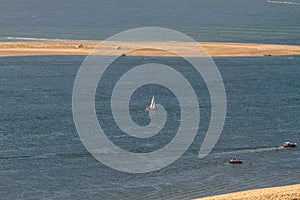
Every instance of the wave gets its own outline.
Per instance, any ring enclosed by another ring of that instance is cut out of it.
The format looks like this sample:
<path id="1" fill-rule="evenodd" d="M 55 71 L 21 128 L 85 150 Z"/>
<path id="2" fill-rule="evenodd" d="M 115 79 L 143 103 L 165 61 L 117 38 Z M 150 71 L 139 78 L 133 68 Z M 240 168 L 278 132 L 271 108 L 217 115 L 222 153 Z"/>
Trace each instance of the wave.
<path id="1" fill-rule="evenodd" d="M 18 40 L 33 41 L 65 41 L 65 39 L 58 39 L 42 38 L 37 38 L 21 37 L 5 36 L 0 36 L 0 39 L 11 40 Z"/>
<path id="2" fill-rule="evenodd" d="M 8 155 L 0 156 L 0 160 L 9 159 L 46 159 L 54 157 L 61 157 L 70 158 L 81 157 L 85 157 L 91 155 L 87 152 L 78 152 L 74 153 L 50 153 L 42 154 L 34 155 L 36 154 L 12 155 Z M 1 151 L 2 153 L 6 151 Z M 16 150 L 14 151 L 19 151 L 17 150 Z M 9 152 L 11 151 L 10 149 Z"/>
<path id="3" fill-rule="evenodd" d="M 88 40 L 78 40 L 66 39 L 50 38 L 39 38 L 23 37 L 7 36 L 0 36 L 0 40 L 6 40 L 23 41 L 52 41 L 56 42 L 69 41 L 90 41 Z"/>
<path id="4" fill-rule="evenodd" d="M 285 1 L 281 1 L 267 0 L 267 3 L 271 3 L 284 4 L 285 4 L 300 5 L 300 2 Z"/>

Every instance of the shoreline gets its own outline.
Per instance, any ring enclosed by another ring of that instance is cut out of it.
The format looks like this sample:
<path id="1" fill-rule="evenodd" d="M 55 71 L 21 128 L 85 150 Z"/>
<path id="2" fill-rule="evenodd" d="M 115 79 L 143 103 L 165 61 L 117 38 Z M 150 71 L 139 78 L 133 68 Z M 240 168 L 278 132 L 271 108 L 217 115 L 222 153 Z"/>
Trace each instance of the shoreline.
<path id="1" fill-rule="evenodd" d="M 90 41 L 24 41 L 20 42 L 0 42 L 0 57 L 21 56 L 55 55 L 89 55 L 97 46 L 101 47 L 97 50 L 96 55 L 115 56 L 119 56 L 126 53 L 126 56 L 150 56 L 173 57 L 177 56 L 196 57 L 201 56 L 205 57 L 209 56 L 214 57 L 246 57 L 273 56 L 296 55 L 300 55 L 300 46 L 292 45 L 265 44 L 249 43 L 216 42 L 196 42 L 198 43 L 190 42 L 112 42 Z M 200 52 L 199 49 L 199 44 L 204 51 Z"/>
<path id="2" fill-rule="evenodd" d="M 264 200 L 266 199 L 271 200 L 278 200 L 276 199 L 285 200 L 300 200 L 300 184 L 295 184 L 297 185 L 292 185 L 275 187 L 256 189 L 243 191 L 224 194 L 208 197 L 192 199 L 195 200 L 249 200 L 247 199 Z"/>

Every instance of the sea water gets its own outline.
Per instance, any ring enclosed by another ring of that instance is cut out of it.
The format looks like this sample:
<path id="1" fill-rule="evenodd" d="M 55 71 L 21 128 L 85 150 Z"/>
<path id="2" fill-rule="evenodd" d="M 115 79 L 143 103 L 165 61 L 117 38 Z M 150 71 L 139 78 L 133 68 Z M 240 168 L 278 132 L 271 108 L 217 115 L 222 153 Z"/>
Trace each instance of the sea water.
<path id="1" fill-rule="evenodd" d="M 191 0 L 187 1 L 171 0 L 167 0 L 162 2 L 158 0 L 148 1 L 129 0 L 125 1 L 113 0 L 108 1 L 86 0 L 87 1 L 73 0 L 72 2 L 65 0 L 44 1 L 40 0 L 13 0 L 1 2 L 0 9 L 0 39 L 4 40 L 8 38 L 19 37 L 30 38 L 73 39 L 88 40 L 102 40 L 113 35 L 131 28 L 146 27 L 151 26 L 169 28 L 180 31 L 190 36 L 197 41 L 227 41 L 292 44 L 299 44 L 299 33 L 300 29 L 299 14 L 299 5 L 295 4 L 284 4 L 268 3 L 263 0 L 229 0 L 225 2 L 222 0 Z M 300 2 L 299 0 L 294 0 L 291 2 Z"/>
<path id="2" fill-rule="evenodd" d="M 300 142 L 300 56 L 221 58 L 213 58 L 223 78 L 227 97 L 227 112 L 225 124 L 220 139 L 210 154 L 203 159 L 198 159 L 198 152 L 208 127 L 210 116 L 210 98 L 204 81 L 195 75 L 184 60 L 178 58 L 144 57 L 120 57 L 110 72 L 112 77 L 117 77 L 138 64 L 157 62 L 171 66 L 185 75 L 193 85 L 200 103 L 201 121 L 195 140 L 183 156 L 171 165 L 158 171 L 142 174 L 130 174 L 114 170 L 97 161 L 84 147 L 78 135 L 74 124 L 72 110 L 72 90 L 76 74 L 85 57 L 81 56 L 31 56 L 27 57 L 0 57 L 0 144 L 0 194 L 0 199 L 186 199 L 255 188 L 300 183 L 300 148 L 286 149 L 280 147 L 284 141 Z M 176 29 L 200 41 L 227 41 L 295 44 L 299 45 L 299 6 L 295 4 L 266 3 L 265 1 L 217 1 L 167 1 L 163 2 L 117 1 L 53 1 L 49 2 L 33 0 L 1 2 L 0 23 L 4 28 L 0 29 L 1 40 L 6 41 L 16 40 L 55 39 L 79 39 L 96 40 L 105 38 L 126 29 L 144 26 L 159 26 Z M 116 144 L 129 151 L 141 153 L 152 151 L 165 145 L 174 137 L 174 124 L 169 122 L 165 126 L 165 134 L 160 134 L 146 141 L 133 139 L 117 131 L 109 109 L 109 95 L 116 78 L 110 78 L 103 81 L 108 86 L 97 90 L 95 106 L 99 122 L 106 127 L 108 137 Z M 161 87 L 154 86 L 140 90 L 133 96 L 130 111 L 133 120 L 140 125 L 149 124 L 149 117 L 145 112 L 141 112 L 148 104 L 154 92 L 157 102 L 165 106 L 171 115 L 170 119 L 176 124 L 180 122 L 176 98 L 168 91 Z M 228 160 L 232 157 L 238 157 L 244 160 L 243 165 L 229 165 Z"/>
<path id="3" fill-rule="evenodd" d="M 214 59 L 223 77 L 227 96 L 227 117 L 221 137 L 212 152 L 204 159 L 198 159 L 198 151 L 208 126 L 210 104 L 206 89 L 201 86 L 203 81 L 199 82 L 201 104 L 202 122 L 197 135 L 192 145 L 180 159 L 170 166 L 155 172 L 143 174 L 130 174 L 110 169 L 93 158 L 84 147 L 76 131 L 72 114 L 72 88 L 76 73 L 84 57 L 80 56 L 39 56 L 35 57 L 20 57 L 2 58 L 0 63 L 1 123 L 0 129 L 2 146 L 0 150 L 1 156 L 1 196 L 20 199 L 27 198 L 62 198 L 135 199 L 166 199 L 173 198 L 184 199 L 252 188 L 298 183 L 300 176 L 300 148 L 284 149 L 279 147 L 285 141 L 299 141 L 300 135 L 300 90 L 299 72 L 300 56 L 248 58 L 220 58 Z M 144 152 L 153 150 L 162 141 L 167 142 L 172 139 L 166 134 L 150 141 L 145 145 L 112 132 L 107 132 L 108 136 L 117 144 L 123 148 L 135 152 Z M 129 67 L 138 62 L 164 62 L 179 69 L 184 62 L 175 58 L 124 58 L 120 62 L 124 68 Z M 141 90 L 141 96 L 149 96 L 131 107 L 131 113 L 138 123 L 140 118 L 147 120 L 146 116 L 137 110 L 143 110 L 151 97 L 146 90 Z M 241 157 L 244 161 L 244 165 L 234 166 L 227 164 L 230 157 Z M 166 103 L 161 100 L 171 113 L 176 113 L 176 105 L 171 102 Z M 99 120 L 110 119 L 110 112 L 102 112 L 98 115 Z M 97 91 L 96 102 L 105 101 L 100 95 L 108 91 Z M 159 94 L 165 92 L 156 87 L 157 99 L 161 99 Z M 173 124 L 166 124 L 166 128 L 172 130 Z M 119 70 L 111 70 L 115 75 L 120 74 Z M 106 127 L 115 125 L 108 120 Z M 98 114 L 101 110 L 100 105 L 96 104 Z M 200 80 L 191 79 L 192 83 Z"/>

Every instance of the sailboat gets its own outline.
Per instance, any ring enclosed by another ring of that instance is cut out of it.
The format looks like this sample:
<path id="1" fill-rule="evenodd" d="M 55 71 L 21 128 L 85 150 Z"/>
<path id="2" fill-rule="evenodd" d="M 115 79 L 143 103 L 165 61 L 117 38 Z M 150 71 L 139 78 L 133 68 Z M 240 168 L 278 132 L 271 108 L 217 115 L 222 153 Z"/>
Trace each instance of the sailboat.
<path id="1" fill-rule="evenodd" d="M 154 95 L 151 100 L 150 107 L 149 105 L 146 109 L 147 112 L 152 111 L 154 110 L 155 106 L 155 100 Z"/>

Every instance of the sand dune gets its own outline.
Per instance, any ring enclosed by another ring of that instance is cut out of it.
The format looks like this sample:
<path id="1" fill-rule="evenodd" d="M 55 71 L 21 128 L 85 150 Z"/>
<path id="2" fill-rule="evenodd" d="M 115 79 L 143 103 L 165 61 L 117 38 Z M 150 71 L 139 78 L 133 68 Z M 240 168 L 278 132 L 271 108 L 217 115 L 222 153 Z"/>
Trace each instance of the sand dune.
<path id="1" fill-rule="evenodd" d="M 300 200 L 300 184 L 295 185 L 285 186 L 280 187 L 276 187 L 260 189 L 251 190 L 245 191 L 226 194 L 209 197 L 196 199 L 199 200 Z"/>
<path id="2" fill-rule="evenodd" d="M 199 43 L 177 42 L 120 42 L 76 41 L 63 41 L 59 42 L 57 41 L 53 42 L 41 41 L 28 41 L 24 42 L 0 42 L 0 56 L 23 56 L 46 55 L 88 55 L 98 46 L 96 54 L 101 55 L 120 55 L 124 53 L 128 56 L 178 56 L 178 55 L 191 57 L 200 56 L 207 56 L 206 52 L 213 57 L 229 57 L 252 56 L 268 56 L 291 55 L 300 55 L 300 46 L 285 45 L 265 44 L 243 43 L 204 42 Z M 201 45 L 204 51 L 199 51 L 199 44 Z"/>

